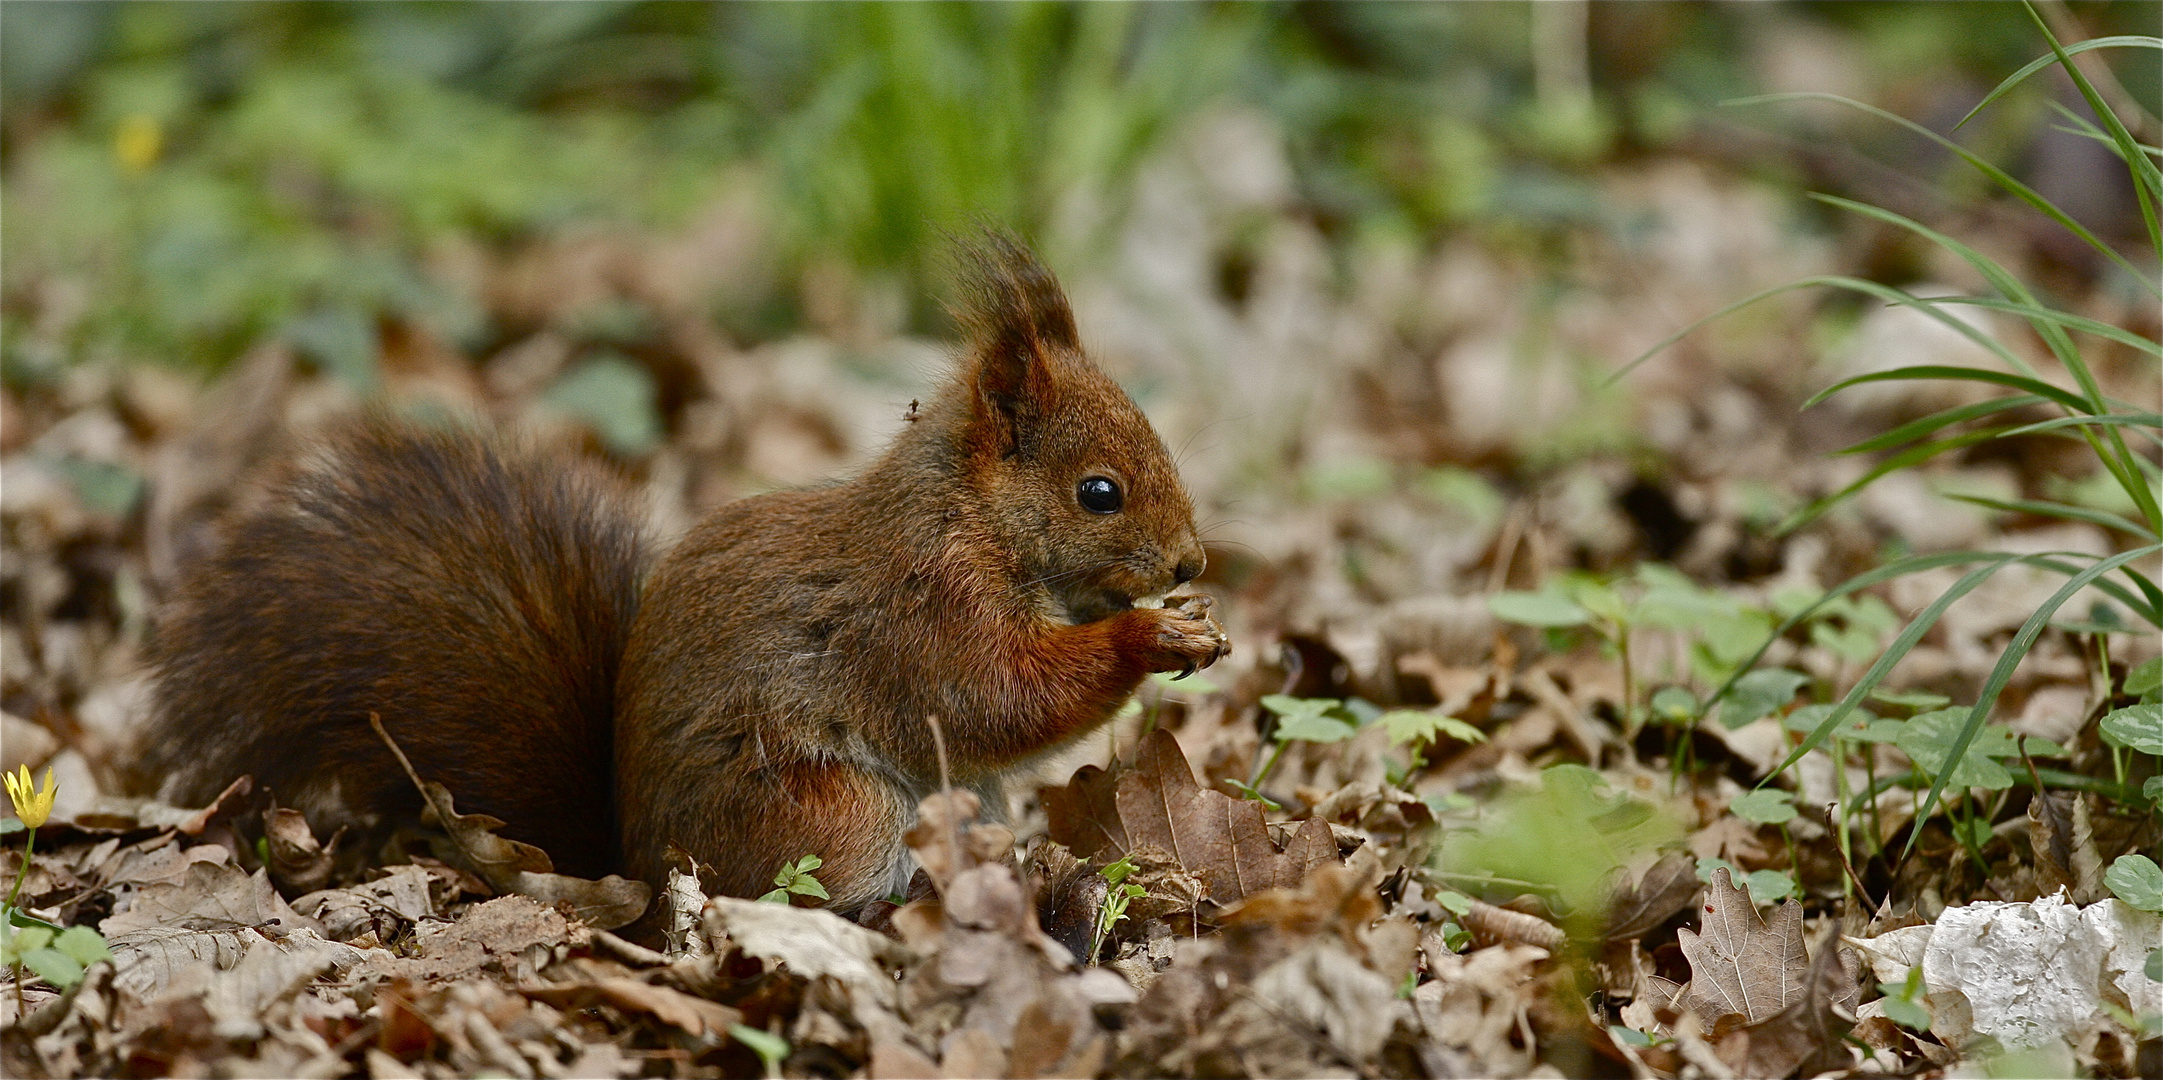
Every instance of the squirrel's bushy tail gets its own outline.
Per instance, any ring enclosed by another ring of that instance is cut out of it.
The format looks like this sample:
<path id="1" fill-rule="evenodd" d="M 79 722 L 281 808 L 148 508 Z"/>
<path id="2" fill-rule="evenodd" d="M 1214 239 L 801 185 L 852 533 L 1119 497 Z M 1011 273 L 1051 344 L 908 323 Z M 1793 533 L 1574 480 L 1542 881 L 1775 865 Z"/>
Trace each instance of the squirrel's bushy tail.
<path id="1" fill-rule="evenodd" d="M 447 785 L 461 814 L 486 813 L 504 819 L 503 835 L 544 847 L 563 872 L 595 877 L 615 868 L 611 718 L 615 680 L 648 553 L 630 486 L 591 462 L 378 414 L 345 424 L 289 465 L 261 505 L 230 522 L 218 550 L 185 578 L 152 636 L 151 656 L 157 668 L 154 717 L 141 758 L 145 783 L 164 783 L 168 798 L 197 806 L 244 772 L 320 827 L 417 815 L 420 797 L 368 721 L 376 713 L 423 777 Z"/>

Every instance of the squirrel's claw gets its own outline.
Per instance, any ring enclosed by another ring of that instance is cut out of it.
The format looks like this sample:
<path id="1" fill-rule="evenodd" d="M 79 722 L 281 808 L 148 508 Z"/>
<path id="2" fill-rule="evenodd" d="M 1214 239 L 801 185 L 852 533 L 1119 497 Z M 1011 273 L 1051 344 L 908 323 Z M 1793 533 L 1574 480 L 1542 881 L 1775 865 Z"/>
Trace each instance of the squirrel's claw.
<path id="1" fill-rule="evenodd" d="M 1197 666 L 1190 661 L 1181 673 L 1173 677 L 1171 681 L 1177 681 L 1185 679 L 1193 675 L 1197 671 Z"/>

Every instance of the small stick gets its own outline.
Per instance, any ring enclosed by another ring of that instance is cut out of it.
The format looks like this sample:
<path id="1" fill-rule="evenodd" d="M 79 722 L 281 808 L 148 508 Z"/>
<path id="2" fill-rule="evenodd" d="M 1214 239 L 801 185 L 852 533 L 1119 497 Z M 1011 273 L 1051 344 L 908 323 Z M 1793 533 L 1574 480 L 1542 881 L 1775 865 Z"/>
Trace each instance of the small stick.
<path id="1" fill-rule="evenodd" d="M 926 721 L 933 739 L 941 783 L 942 792 L 949 790 L 951 786 L 947 751 L 939 718 L 934 714 L 927 714 Z"/>
<path id="2" fill-rule="evenodd" d="M 595 945 L 628 963 L 646 966 L 665 966 L 673 962 L 668 955 L 631 942 L 604 930 L 592 929 L 590 941 Z"/>
<path id="3" fill-rule="evenodd" d="M 453 820 L 453 814 L 440 804 L 419 776 L 406 755 L 387 731 L 378 713 L 370 711 L 369 720 L 371 726 L 398 760 L 403 769 L 430 809 L 434 811 L 445 834 L 453 845 L 464 855 L 469 866 L 477 867 L 483 864 L 475 853 L 467 849 L 450 827 Z"/>
<path id="4" fill-rule="evenodd" d="M 1858 894 L 1868 906 L 1872 904 L 1868 892 L 1853 865 L 1845 843 L 1838 843 L 1836 847 L 1846 874 Z M 1826 804 L 1827 815 L 1831 820 L 1839 821 L 1840 803 L 1836 802 Z M 1842 764 L 1836 763 L 1836 768 L 1845 768 Z"/>

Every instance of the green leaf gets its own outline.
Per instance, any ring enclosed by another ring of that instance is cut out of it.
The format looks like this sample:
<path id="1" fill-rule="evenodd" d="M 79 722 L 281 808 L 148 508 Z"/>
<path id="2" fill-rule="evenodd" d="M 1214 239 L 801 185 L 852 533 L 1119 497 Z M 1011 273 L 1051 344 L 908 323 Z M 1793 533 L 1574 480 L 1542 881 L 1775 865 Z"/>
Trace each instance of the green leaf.
<path id="1" fill-rule="evenodd" d="M 1786 873 L 1770 870 L 1753 871 L 1744 876 L 1743 883 L 1750 893 L 1753 903 L 1761 905 L 1776 903 L 1796 894 L 1799 890 L 1794 879 Z"/>
<path id="2" fill-rule="evenodd" d="M 2155 982 L 2163 983 L 2163 946 L 2150 951 L 2147 955 L 2143 970 L 2146 977 Z"/>
<path id="3" fill-rule="evenodd" d="M 1619 593 L 1609 586 L 1596 582 L 1581 582 L 1572 589 L 1572 598 L 1585 610 L 1595 616 L 1615 624 L 1623 624 L 1628 621 L 1629 610 Z"/>
<path id="4" fill-rule="evenodd" d="M 322 371 L 337 378 L 364 395 L 372 393 L 380 386 L 377 359 L 380 348 L 373 316 L 349 307 L 319 310 L 295 320 L 287 326 L 286 333 L 293 345 Z"/>
<path id="5" fill-rule="evenodd" d="M 42 948 L 23 953 L 19 963 L 36 973 L 56 988 L 64 989 L 80 981 L 84 973 L 84 966 L 74 958 L 54 948 Z"/>
<path id="6" fill-rule="evenodd" d="M 1883 720 L 1866 710 L 1856 708 L 1831 733 L 1831 737 L 1864 742 L 1893 742 L 1902 726 L 1901 721 Z M 1813 704 L 1798 708 L 1783 718 L 1783 726 L 1790 731 L 1806 734 L 1813 732 L 1838 706 L 1831 704 Z"/>
<path id="7" fill-rule="evenodd" d="M 1930 1030 L 1931 1015 L 1926 1005 L 1896 993 L 1901 988 L 1896 984 L 1881 984 L 1881 989 L 1885 994 L 1882 1004 L 1886 1017 L 1894 1022 L 1917 1032 L 1926 1032 Z"/>
<path id="8" fill-rule="evenodd" d="M 760 896 L 757 902 L 790 904 L 790 892 L 785 888 L 776 888 Z"/>
<path id="9" fill-rule="evenodd" d="M 790 883 L 787 888 L 788 892 L 795 895 L 809 896 L 822 900 L 830 899 L 828 892 L 819 881 L 807 874 Z"/>
<path id="10" fill-rule="evenodd" d="M 1273 737 L 1280 741 L 1298 740 L 1319 743 L 1332 743 L 1347 739 L 1357 734 L 1357 727 L 1349 722 L 1328 716 L 1318 715 L 1302 715 L 1282 718 L 1276 727 Z"/>
<path id="11" fill-rule="evenodd" d="M 1892 691 L 1878 690 L 1869 695 L 1872 700 L 1921 711 L 1942 708 L 1950 704 L 1951 699 L 1944 695 L 1923 691 Z"/>
<path id="12" fill-rule="evenodd" d="M 1462 917 L 1468 914 L 1471 909 L 1471 899 L 1463 894 L 1452 890 L 1445 889 L 1436 894 L 1435 899 L 1438 904 L 1455 915 Z"/>
<path id="13" fill-rule="evenodd" d="M 1380 719 L 1393 745 L 1407 746 L 1432 742 L 1438 734 L 1445 734 L 1462 742 L 1475 743 L 1484 741 L 1486 737 L 1478 728 L 1455 718 L 1420 710 L 1392 710 L 1381 715 Z"/>
<path id="14" fill-rule="evenodd" d="M 1245 782 L 1235 779 L 1227 778 L 1222 782 L 1240 793 L 1242 799 L 1256 801 L 1271 811 L 1281 811 L 1284 807 L 1265 795 L 1257 788 Z"/>
<path id="15" fill-rule="evenodd" d="M 1636 1048 L 1650 1048 L 1654 1042 L 1652 1036 L 1620 1024 L 1610 1024 L 1610 1034 L 1618 1042 Z"/>
<path id="16" fill-rule="evenodd" d="M 1963 722 L 1970 710 L 1963 708 L 1949 708 L 1921 714 L 1908 720 L 1894 743 L 1928 775 L 1944 780 L 1940 786 L 2000 790 L 2013 786 L 2012 775 L 1992 758 L 2009 754 L 1989 754 L 1980 736 L 1960 754 L 1956 765 L 1948 775 L 1946 769 L 1962 733 Z M 2011 740 L 2002 728 L 1985 728 L 2003 737 L 2009 753 Z"/>
<path id="17" fill-rule="evenodd" d="M 1203 676 L 1193 675 L 1180 678 L 1169 672 L 1160 672 L 1152 675 L 1150 679 L 1167 692 L 1176 693 L 1189 696 L 1202 696 L 1220 692 L 1220 687 Z"/>
<path id="18" fill-rule="evenodd" d="M 1261 699 L 1260 705 L 1281 717 L 1272 736 L 1279 741 L 1297 740 L 1329 744 L 1356 735 L 1360 725 L 1343 714 L 1346 703 L 1336 699 L 1305 699 L 1282 695 L 1268 695 Z"/>
<path id="19" fill-rule="evenodd" d="M 2102 736 L 2114 745 L 2132 749 L 2149 754 L 2163 756 L 2163 705 L 2141 704 L 2116 710 L 2104 717 L 2100 725 Z"/>
<path id="20" fill-rule="evenodd" d="M 53 942 L 53 946 L 85 967 L 103 960 L 111 959 L 112 955 L 104 938 L 95 930 L 87 926 L 73 926 L 61 932 Z"/>
<path id="21" fill-rule="evenodd" d="M 9 943 L 14 955 L 18 958 L 27 953 L 48 947 L 56 936 L 56 931 L 40 926 L 23 927 L 13 935 Z"/>
<path id="22" fill-rule="evenodd" d="M 1493 614 L 1504 621 L 1539 627 L 1564 627 L 1584 625 L 1590 621 L 1590 613 L 1575 602 L 1549 593 L 1514 591 L 1498 593 L 1488 598 L 1488 604 Z"/>
<path id="23" fill-rule="evenodd" d="M 613 452 L 628 456 L 640 455 L 658 446 L 663 436 L 654 381 L 646 369 L 619 355 L 607 352 L 570 370 L 541 396 L 547 403 L 587 422 Z"/>
<path id="24" fill-rule="evenodd" d="M 2155 776 L 2148 779 L 2143 783 L 2142 794 L 2159 807 L 2163 809 L 2163 776 Z"/>
<path id="25" fill-rule="evenodd" d="M 729 1034 L 737 1041 L 757 1054 L 770 1073 L 774 1072 L 791 1052 L 790 1044 L 784 1039 L 768 1032 L 739 1023 L 729 1026 Z"/>
<path id="26" fill-rule="evenodd" d="M 1258 702 L 1263 708 L 1276 715 L 1286 718 L 1306 716 L 1319 716 L 1342 707 L 1343 703 L 1340 699 L 1312 698 L 1301 698 L 1280 694 L 1264 695 Z"/>
<path id="27" fill-rule="evenodd" d="M 2139 854 L 2128 854 L 2118 857 L 2104 875 L 2104 883 L 2118 899 L 2139 910 L 2151 912 L 2163 912 L 2163 868 L 2147 857 Z"/>
<path id="28" fill-rule="evenodd" d="M 1789 703 L 1810 678 L 1801 672 L 1775 668 L 1750 671 L 1736 680 L 1728 697 L 1721 707 L 1718 718 L 1723 727 L 1734 729 L 1756 720 Z"/>
<path id="29" fill-rule="evenodd" d="M 143 476 L 126 465 L 71 456 L 57 457 L 38 456 L 34 460 L 47 471 L 56 474 L 69 484 L 84 508 L 106 516 L 123 517 L 130 513 L 141 498 L 146 486 Z"/>
<path id="30" fill-rule="evenodd" d="M 1749 610 L 1730 615 L 1709 616 L 1697 624 L 1699 639 L 1714 659 L 1727 668 L 1738 665 L 1751 655 L 1773 630 L 1776 621 L 1765 611 Z"/>
<path id="31" fill-rule="evenodd" d="M 1696 715 L 1699 707 L 1696 697 L 1686 688 L 1671 685 L 1662 687 L 1653 693 L 1649 702 L 1650 708 L 1656 717 L 1670 723 L 1684 723 Z"/>
<path id="32" fill-rule="evenodd" d="M 1461 953 L 1472 943 L 1471 934 L 1454 921 L 1445 921 L 1442 925 L 1441 930 L 1445 947 L 1451 951 Z"/>
<path id="33" fill-rule="evenodd" d="M 2122 689 L 2127 694 L 2138 695 L 2163 687 L 2163 656 L 2147 661 L 2132 669 L 2125 678 Z"/>
<path id="34" fill-rule="evenodd" d="M 1729 805 L 1729 812 L 1742 819 L 1760 824 L 1780 824 L 1796 818 L 1797 812 L 1792 804 L 1793 794 L 1784 790 L 1767 788 L 1748 792 L 1733 799 Z"/>

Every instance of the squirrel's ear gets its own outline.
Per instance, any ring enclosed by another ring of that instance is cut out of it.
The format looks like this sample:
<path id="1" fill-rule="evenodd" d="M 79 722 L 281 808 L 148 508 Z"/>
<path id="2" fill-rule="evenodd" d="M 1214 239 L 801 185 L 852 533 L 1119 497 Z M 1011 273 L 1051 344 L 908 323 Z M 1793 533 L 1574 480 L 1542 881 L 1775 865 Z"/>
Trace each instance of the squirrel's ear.
<path id="1" fill-rule="evenodd" d="M 996 449 L 999 456 L 1009 456 L 1025 449 L 1034 419 L 1051 392 L 1051 365 L 1078 352 L 1078 339 L 1070 309 L 1056 280 L 1022 245 L 1004 234 L 990 232 L 977 244 L 964 249 L 963 299 L 954 314 L 970 339 L 969 379 L 973 395 L 971 442 Z"/>

